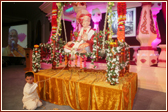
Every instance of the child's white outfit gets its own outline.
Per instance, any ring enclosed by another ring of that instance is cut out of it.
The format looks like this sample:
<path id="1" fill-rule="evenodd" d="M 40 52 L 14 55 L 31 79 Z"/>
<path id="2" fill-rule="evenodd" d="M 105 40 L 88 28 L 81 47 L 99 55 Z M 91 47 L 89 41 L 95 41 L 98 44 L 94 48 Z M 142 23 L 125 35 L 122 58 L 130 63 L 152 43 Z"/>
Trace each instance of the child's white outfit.
<path id="1" fill-rule="evenodd" d="M 23 104 L 23 110 L 25 108 L 29 110 L 33 110 L 36 109 L 36 108 L 41 106 L 42 104 L 42 103 L 39 99 L 39 97 L 36 89 L 38 85 L 37 84 L 33 82 L 32 84 L 26 83 L 23 90 L 23 95 L 24 95 L 22 100 Z"/>

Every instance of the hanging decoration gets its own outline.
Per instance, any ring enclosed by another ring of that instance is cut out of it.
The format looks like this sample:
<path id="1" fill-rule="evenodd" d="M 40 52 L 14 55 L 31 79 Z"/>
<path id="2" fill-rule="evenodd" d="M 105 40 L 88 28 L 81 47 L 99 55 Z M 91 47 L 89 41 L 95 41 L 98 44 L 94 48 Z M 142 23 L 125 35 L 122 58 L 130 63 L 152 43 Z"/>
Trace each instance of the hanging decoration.
<path id="1" fill-rule="evenodd" d="M 51 41 L 52 39 L 51 46 L 52 49 L 51 52 L 52 68 L 55 69 L 56 69 L 56 65 L 55 67 L 56 64 L 55 57 L 55 34 L 58 28 L 57 29 L 57 25 L 58 27 L 56 19 L 58 18 L 57 12 L 58 14 L 58 8 L 55 1 L 54 3 L 53 1 L 52 8 L 52 25 L 51 23 L 52 27 L 52 34 Z"/>
<path id="2" fill-rule="evenodd" d="M 129 48 L 128 44 L 124 41 L 125 37 L 125 29 L 126 11 L 126 3 L 124 2 L 119 2 L 117 6 L 118 20 L 118 26 L 117 37 L 118 41 L 113 42 L 113 40 L 111 40 L 113 33 L 111 30 L 112 21 L 110 21 L 112 16 L 112 14 L 110 14 L 108 20 L 109 18 L 108 24 L 109 22 L 109 35 L 110 33 L 109 40 L 105 42 L 108 46 L 107 50 L 106 48 L 107 57 L 106 55 L 107 69 L 107 76 L 106 74 L 107 80 L 105 80 L 111 84 L 111 85 L 115 85 L 115 84 L 119 83 L 119 81 L 118 79 L 120 75 L 120 71 L 126 67 L 129 63 L 129 55 L 127 51 L 126 56 L 126 61 L 124 57 L 125 57 L 125 50 L 123 54 L 120 52 L 124 49 L 128 50 Z"/>
<path id="3" fill-rule="evenodd" d="M 107 10 L 109 14 L 108 15 L 108 23 L 109 33 L 108 31 L 109 35 L 109 39 L 108 37 L 109 40 L 107 41 L 112 42 L 112 37 L 113 33 L 112 28 L 112 22 L 113 24 L 112 19 L 114 12 L 113 14 L 112 7 L 114 6 L 114 2 L 108 2 L 108 10 Z"/>
<path id="4" fill-rule="evenodd" d="M 118 24 L 117 35 L 117 39 L 120 41 L 125 41 L 125 27 L 126 13 L 126 3 L 124 2 L 118 2 L 117 6 L 118 20 Z"/>

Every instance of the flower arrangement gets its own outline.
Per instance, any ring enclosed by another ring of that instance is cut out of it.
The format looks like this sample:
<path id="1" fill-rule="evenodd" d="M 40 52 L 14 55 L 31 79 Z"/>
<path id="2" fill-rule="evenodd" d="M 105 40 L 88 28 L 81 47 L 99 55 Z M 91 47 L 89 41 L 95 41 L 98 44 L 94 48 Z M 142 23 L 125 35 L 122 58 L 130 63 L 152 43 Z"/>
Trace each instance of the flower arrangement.
<path id="1" fill-rule="evenodd" d="M 117 84 L 118 83 L 120 82 L 118 80 L 119 76 L 119 72 L 127 66 L 128 66 L 130 58 L 129 57 L 129 52 L 128 54 L 129 46 L 126 42 L 122 42 L 118 41 L 116 42 L 111 42 L 107 49 L 106 48 L 107 57 L 106 55 L 107 69 L 107 73 L 106 75 L 107 79 L 106 81 L 113 85 Z M 121 52 L 121 51 L 124 47 L 125 49 L 126 54 L 127 52 L 126 57 L 126 61 L 124 61 L 120 62 L 121 58 L 120 56 Z"/>
<path id="2" fill-rule="evenodd" d="M 40 56 L 41 58 L 40 52 L 39 45 L 34 45 L 32 56 L 32 69 L 35 73 L 36 72 L 40 71 L 41 66 L 40 63 Z"/>

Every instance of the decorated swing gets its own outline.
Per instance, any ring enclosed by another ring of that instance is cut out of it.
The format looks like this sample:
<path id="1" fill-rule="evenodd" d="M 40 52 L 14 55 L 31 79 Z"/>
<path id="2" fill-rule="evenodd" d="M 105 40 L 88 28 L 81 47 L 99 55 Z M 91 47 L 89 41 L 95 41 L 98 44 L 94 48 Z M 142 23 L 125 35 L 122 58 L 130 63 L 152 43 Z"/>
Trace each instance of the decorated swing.
<path id="1" fill-rule="evenodd" d="M 124 2 L 118 2 L 117 8 L 118 18 L 118 22 L 117 39 L 115 40 L 112 39 L 113 32 L 111 27 L 112 23 L 112 19 L 111 19 L 113 15 L 112 7 L 114 6 L 114 2 L 108 2 L 107 6 L 107 10 L 105 18 L 104 26 L 104 30 L 99 32 L 95 32 L 92 41 L 92 52 L 83 53 L 75 52 L 77 53 L 73 54 L 70 52 L 65 52 L 64 49 L 65 44 L 67 44 L 67 37 L 64 42 L 60 37 L 62 32 L 61 23 L 61 16 L 63 16 L 63 23 L 64 33 L 66 30 L 64 21 L 63 8 L 64 6 L 69 5 L 77 6 L 78 4 L 79 3 L 64 2 L 60 2 L 58 3 L 53 3 L 52 16 L 52 36 L 51 38 L 52 42 L 50 43 L 42 43 L 39 45 L 34 45 L 32 58 L 33 67 L 32 67 L 34 72 L 39 72 L 41 67 L 40 63 L 42 62 L 51 63 L 52 65 L 52 69 L 57 69 L 62 64 L 64 64 L 64 67 L 62 69 L 68 68 L 66 67 L 72 68 L 71 66 L 72 60 L 75 60 L 75 67 L 77 67 L 77 63 L 80 63 L 80 70 L 83 70 L 87 69 L 86 62 L 87 58 L 90 57 L 91 59 L 92 69 L 96 69 L 96 64 L 95 66 L 94 62 L 99 61 L 99 58 L 105 57 L 107 65 L 106 76 L 106 81 L 110 83 L 112 85 L 119 83 L 119 77 L 123 77 L 126 72 L 129 72 L 129 67 L 130 53 L 129 46 L 125 41 L 125 31 L 126 9 L 126 3 Z M 74 33 L 73 36 L 77 37 L 78 35 Z M 108 22 L 108 27 L 106 30 L 106 25 Z M 80 58 L 80 61 L 78 62 L 78 58 Z M 65 34 L 65 38 L 66 36 L 66 32 Z"/>

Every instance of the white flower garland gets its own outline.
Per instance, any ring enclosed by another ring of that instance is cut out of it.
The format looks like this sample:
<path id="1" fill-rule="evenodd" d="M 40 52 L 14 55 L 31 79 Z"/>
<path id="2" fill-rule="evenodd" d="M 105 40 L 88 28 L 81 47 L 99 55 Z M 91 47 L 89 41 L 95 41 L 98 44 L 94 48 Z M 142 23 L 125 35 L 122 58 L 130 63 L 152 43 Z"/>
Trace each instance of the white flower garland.
<path id="1" fill-rule="evenodd" d="M 94 65 L 94 68 L 96 68 L 96 65 L 95 67 L 94 62 L 96 59 L 96 52 L 99 47 L 98 45 L 97 47 L 97 42 L 96 38 L 98 37 L 94 36 L 93 41 L 93 52 L 91 54 L 91 64 Z"/>
<path id="2" fill-rule="evenodd" d="M 114 85 L 120 82 L 118 81 L 119 75 L 119 71 L 120 71 L 127 66 L 128 66 L 130 58 L 129 57 L 129 52 L 128 54 L 129 46 L 126 42 L 122 42 L 118 41 L 118 47 L 114 47 L 111 49 L 109 45 L 107 50 L 106 48 L 107 56 L 106 55 L 107 68 L 107 76 L 106 74 L 107 80 L 105 81 L 110 82 L 110 84 Z M 122 53 L 121 52 L 122 47 L 123 49 L 124 47 L 126 52 L 127 50 L 126 58 L 127 56 L 126 62 L 124 62 L 120 63 L 119 60 L 119 55 L 116 55 L 116 54 Z M 117 58 L 112 58 L 114 54 L 115 55 L 117 56 L 115 57 Z"/>
<path id="3" fill-rule="evenodd" d="M 37 72 L 40 71 L 41 65 L 40 65 L 40 56 L 42 56 L 40 55 L 40 49 L 37 48 L 33 48 L 33 53 L 32 53 L 32 69 L 34 72 Z M 38 51 L 37 53 L 36 51 Z M 36 53 L 35 53 L 36 52 Z"/>

